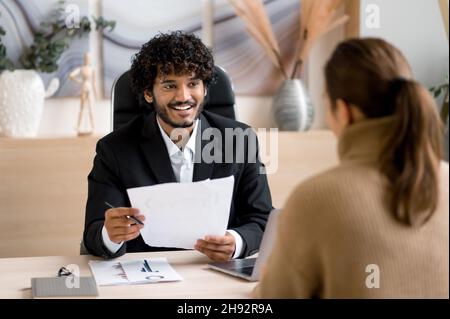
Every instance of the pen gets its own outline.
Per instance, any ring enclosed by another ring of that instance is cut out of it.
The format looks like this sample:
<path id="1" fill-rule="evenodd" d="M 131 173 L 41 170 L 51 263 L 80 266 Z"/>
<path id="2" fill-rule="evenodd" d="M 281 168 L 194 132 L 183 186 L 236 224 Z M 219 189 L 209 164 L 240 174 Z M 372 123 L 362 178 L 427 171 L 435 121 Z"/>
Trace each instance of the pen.
<path id="1" fill-rule="evenodd" d="M 146 259 L 144 259 L 144 266 L 148 272 L 152 272 L 152 270 L 149 265 Z"/>
<path id="2" fill-rule="evenodd" d="M 132 216 L 130 216 L 126 215 L 126 218 L 133 221 L 138 224 L 143 225 L 144 225 L 144 223 Z M 117 208 L 115 207 L 109 203 L 105 201 L 104 203 L 111 208 Z"/>

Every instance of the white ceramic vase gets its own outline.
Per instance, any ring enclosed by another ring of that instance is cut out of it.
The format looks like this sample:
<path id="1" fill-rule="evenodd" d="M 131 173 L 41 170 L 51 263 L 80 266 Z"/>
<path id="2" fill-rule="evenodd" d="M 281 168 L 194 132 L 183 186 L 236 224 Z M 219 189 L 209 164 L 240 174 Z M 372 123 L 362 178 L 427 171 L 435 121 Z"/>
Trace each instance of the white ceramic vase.
<path id="1" fill-rule="evenodd" d="M 47 90 L 45 90 L 43 81 L 38 73 L 33 70 L 17 70 L 13 71 L 3 71 L 0 75 L 0 136 L 11 137 L 34 137 L 37 135 L 44 105 L 44 99 L 53 95 L 57 90 L 59 86 L 59 80 L 56 78 L 51 81 Z"/>
<path id="2" fill-rule="evenodd" d="M 292 79 L 288 80 L 285 80 L 274 98 L 272 109 L 273 115 L 280 131 L 306 131 L 310 129 L 313 123 L 314 115 L 314 108 L 309 93 L 301 80 L 297 79 Z"/>

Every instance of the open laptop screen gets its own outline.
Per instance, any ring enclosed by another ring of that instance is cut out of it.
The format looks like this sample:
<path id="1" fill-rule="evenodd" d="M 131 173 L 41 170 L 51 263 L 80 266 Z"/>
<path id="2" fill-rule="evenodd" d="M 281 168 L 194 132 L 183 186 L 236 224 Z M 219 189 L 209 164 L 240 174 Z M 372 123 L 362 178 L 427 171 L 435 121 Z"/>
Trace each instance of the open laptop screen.
<path id="1" fill-rule="evenodd" d="M 248 280 L 252 281 L 256 281 L 260 279 L 261 271 L 262 266 L 266 263 L 275 242 L 278 224 L 278 217 L 281 211 L 274 209 L 270 214 L 268 220 L 262 240 L 260 247 L 259 253 L 257 258 L 236 259 L 225 262 L 213 262 L 208 264 L 209 268 Z"/>

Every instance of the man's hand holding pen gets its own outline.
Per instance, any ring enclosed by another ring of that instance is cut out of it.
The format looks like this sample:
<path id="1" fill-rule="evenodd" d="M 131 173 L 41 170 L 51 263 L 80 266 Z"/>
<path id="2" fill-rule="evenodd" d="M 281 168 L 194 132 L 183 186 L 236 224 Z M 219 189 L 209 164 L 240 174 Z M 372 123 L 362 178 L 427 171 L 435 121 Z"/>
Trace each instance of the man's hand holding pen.
<path id="1" fill-rule="evenodd" d="M 122 207 L 112 208 L 108 209 L 105 213 L 105 227 L 107 231 L 109 237 L 111 241 L 115 243 L 119 243 L 127 241 L 134 239 L 139 236 L 140 230 L 144 227 L 143 223 L 145 219 L 145 216 L 140 214 L 138 209 L 134 208 Z M 139 224 L 140 221 L 143 224 Z"/>

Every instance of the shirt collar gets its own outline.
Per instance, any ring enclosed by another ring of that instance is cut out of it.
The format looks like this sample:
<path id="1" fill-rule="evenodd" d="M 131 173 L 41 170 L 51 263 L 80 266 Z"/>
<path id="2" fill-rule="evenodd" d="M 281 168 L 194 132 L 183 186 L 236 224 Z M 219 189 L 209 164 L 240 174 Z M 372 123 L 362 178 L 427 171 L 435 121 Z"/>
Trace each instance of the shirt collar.
<path id="1" fill-rule="evenodd" d="M 191 135 L 185 147 L 186 148 L 187 148 L 193 153 L 191 154 L 195 154 L 196 145 L 198 126 L 198 119 L 197 119 L 194 124 L 194 127 Z"/>
<path id="2" fill-rule="evenodd" d="M 157 117 L 156 120 L 158 126 L 169 154 L 170 157 L 180 151 L 179 147 L 171 140 L 167 134 L 162 128 Z M 188 149 L 193 153 L 191 154 L 195 154 L 196 142 L 196 138 L 198 123 L 198 118 L 194 123 L 194 127 L 191 135 L 184 149 Z"/>

